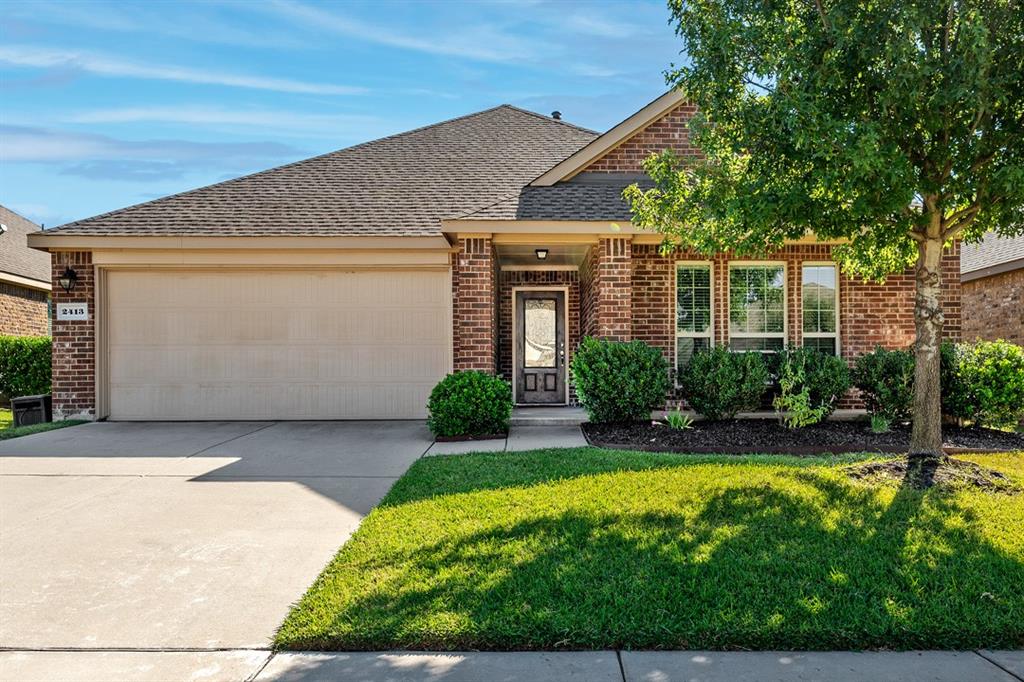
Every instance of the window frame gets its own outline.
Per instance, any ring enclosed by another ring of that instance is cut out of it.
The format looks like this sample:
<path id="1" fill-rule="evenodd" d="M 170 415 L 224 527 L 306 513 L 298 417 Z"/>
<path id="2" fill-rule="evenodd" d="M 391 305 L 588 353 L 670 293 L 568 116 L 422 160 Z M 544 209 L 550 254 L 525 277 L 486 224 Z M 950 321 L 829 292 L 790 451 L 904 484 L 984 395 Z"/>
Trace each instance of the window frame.
<path id="1" fill-rule="evenodd" d="M 835 338 L 835 357 L 842 357 L 841 351 L 840 276 L 838 264 L 833 261 L 802 261 L 800 265 L 800 289 L 801 295 L 799 303 L 800 307 L 800 314 L 801 348 L 805 345 L 804 340 L 810 338 Z M 803 328 L 804 298 L 803 300 L 804 267 L 827 267 L 832 267 L 835 274 L 834 301 L 835 319 L 834 332 L 830 333 L 814 332 L 805 332 Z"/>
<path id="2" fill-rule="evenodd" d="M 678 386 L 679 362 L 678 354 L 680 338 L 708 338 L 709 349 L 715 346 L 715 325 L 716 321 L 715 306 L 715 273 L 714 260 L 678 260 L 674 262 L 672 273 L 671 322 L 673 330 L 673 369 Z M 678 331 L 678 272 L 680 268 L 691 268 L 693 267 L 706 267 L 709 275 L 709 323 L 707 333 L 682 332 Z"/>
<path id="3" fill-rule="evenodd" d="M 778 338 L 782 340 L 782 346 L 780 350 L 786 350 L 789 346 L 789 314 L 790 310 L 788 281 L 789 271 L 786 260 L 737 260 L 728 262 L 727 267 L 725 307 L 727 323 L 726 328 L 729 340 L 729 347 L 732 352 L 732 339 L 773 339 Z M 731 326 L 731 273 L 734 268 L 739 269 L 758 268 L 781 267 L 782 273 L 783 330 L 779 332 L 754 333 L 750 332 L 733 332 Z M 779 351 L 766 349 L 760 349 L 751 351 L 737 350 L 733 352 L 759 352 L 763 354 L 775 353 Z"/>

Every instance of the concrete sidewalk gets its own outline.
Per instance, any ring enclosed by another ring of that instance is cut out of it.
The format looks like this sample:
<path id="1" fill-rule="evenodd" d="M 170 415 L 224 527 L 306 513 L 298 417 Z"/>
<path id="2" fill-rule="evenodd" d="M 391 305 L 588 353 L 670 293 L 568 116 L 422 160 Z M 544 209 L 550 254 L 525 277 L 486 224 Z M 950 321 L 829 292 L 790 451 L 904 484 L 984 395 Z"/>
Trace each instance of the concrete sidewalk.
<path id="1" fill-rule="evenodd" d="M 521 425 L 513 424 L 506 438 L 449 442 L 436 442 L 426 451 L 426 456 L 462 454 L 477 452 L 523 451 L 536 449 L 585 447 L 587 444 L 579 425 L 572 424 L 550 425 Z"/>
<path id="2" fill-rule="evenodd" d="M 239 650 L 151 652 L 143 651 L 0 651 L 0 678 L 30 682 L 48 680 L 117 680 L 146 682 L 171 679 L 200 679 L 212 682 L 307 682 L 334 680 L 353 682 L 836 682 L 1021 682 L 1024 678 L 1024 651 L 910 652 L 736 652 L 678 651 L 645 652 L 617 651 L 573 652 L 491 652 L 455 653 L 374 652 L 333 653 Z"/>

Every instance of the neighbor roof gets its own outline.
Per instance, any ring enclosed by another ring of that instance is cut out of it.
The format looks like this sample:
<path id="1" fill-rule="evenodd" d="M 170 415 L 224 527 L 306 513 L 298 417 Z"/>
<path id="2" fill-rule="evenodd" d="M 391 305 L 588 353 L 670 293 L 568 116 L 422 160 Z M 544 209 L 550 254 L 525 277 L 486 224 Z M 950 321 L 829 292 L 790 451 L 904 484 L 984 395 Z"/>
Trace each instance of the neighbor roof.
<path id="1" fill-rule="evenodd" d="M 0 223 L 6 227 L 6 231 L 0 231 L 0 274 L 8 274 L 33 280 L 49 285 L 51 275 L 49 254 L 27 247 L 26 235 L 40 230 L 40 226 L 5 207 L 0 204 Z"/>
<path id="2" fill-rule="evenodd" d="M 287 235 L 430 236 L 441 234 L 440 220 L 473 211 L 519 191 L 523 186 L 597 137 L 598 133 L 506 104 L 487 110 L 250 175 L 70 223 L 46 233 L 98 236 L 253 236 Z"/>
<path id="3" fill-rule="evenodd" d="M 975 274 L 973 278 L 997 273 L 991 270 L 1003 271 L 1019 268 L 1024 268 L 1024 235 L 1013 237 L 1002 237 L 992 233 L 987 233 L 981 242 L 973 244 L 963 244 L 961 248 L 961 275 Z"/>

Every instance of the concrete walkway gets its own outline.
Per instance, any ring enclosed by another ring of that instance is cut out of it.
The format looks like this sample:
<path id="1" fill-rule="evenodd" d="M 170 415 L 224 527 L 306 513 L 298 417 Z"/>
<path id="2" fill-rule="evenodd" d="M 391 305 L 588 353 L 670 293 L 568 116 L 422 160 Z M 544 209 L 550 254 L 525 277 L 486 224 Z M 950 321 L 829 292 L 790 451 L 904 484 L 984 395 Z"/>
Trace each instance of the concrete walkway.
<path id="1" fill-rule="evenodd" d="M 0 671 L 4 679 L 37 682 L 53 680 L 116 680 L 146 682 L 198 679 L 214 682 L 314 682 L 334 680 L 353 682 L 841 682 L 1021 682 L 1024 678 L 1024 651 L 932 652 L 712 652 L 689 651 L 657 652 L 606 651 L 588 652 L 530 652 L 418 653 L 408 652 L 304 653 L 239 650 L 155 652 L 129 651 L 87 652 L 50 651 L 38 652 L 0 652 Z"/>
<path id="2" fill-rule="evenodd" d="M 565 448 L 586 447 L 587 443 L 582 433 L 579 425 L 571 424 L 536 425 L 518 425 L 514 422 L 511 426 L 507 438 L 450 442 L 435 442 L 426 453 L 427 456 L 461 454 L 480 452 L 522 451 L 547 448 Z"/>

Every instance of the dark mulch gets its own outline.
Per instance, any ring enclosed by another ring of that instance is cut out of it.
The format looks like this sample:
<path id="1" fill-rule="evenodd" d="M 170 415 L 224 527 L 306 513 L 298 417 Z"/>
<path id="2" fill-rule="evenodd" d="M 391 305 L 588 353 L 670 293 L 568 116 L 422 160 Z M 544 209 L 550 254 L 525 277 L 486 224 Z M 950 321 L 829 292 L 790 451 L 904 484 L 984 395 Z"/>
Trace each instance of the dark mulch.
<path id="1" fill-rule="evenodd" d="M 900 458 L 894 460 L 873 462 L 854 465 L 846 468 L 847 474 L 853 479 L 869 483 L 888 482 L 896 482 L 922 489 L 937 485 L 944 486 L 966 486 L 975 487 L 991 492 L 1014 494 L 1021 492 L 1020 488 L 1002 473 L 967 461 L 946 457 L 941 459 L 922 459 Z"/>
<path id="2" fill-rule="evenodd" d="M 869 425 L 863 422 L 829 421 L 791 431 L 774 419 L 743 419 L 714 422 L 696 421 L 691 429 L 677 430 L 662 424 L 643 423 L 611 425 L 587 423 L 582 427 L 590 444 L 607 448 L 670 452 L 713 453 L 774 453 L 807 454 L 858 452 L 876 452 L 891 453 L 906 452 L 909 446 L 910 428 L 904 427 L 878 434 L 872 432 Z M 943 431 L 944 445 L 948 452 L 979 451 L 1007 451 L 1024 450 L 1024 435 L 980 428 L 945 427 Z"/>

